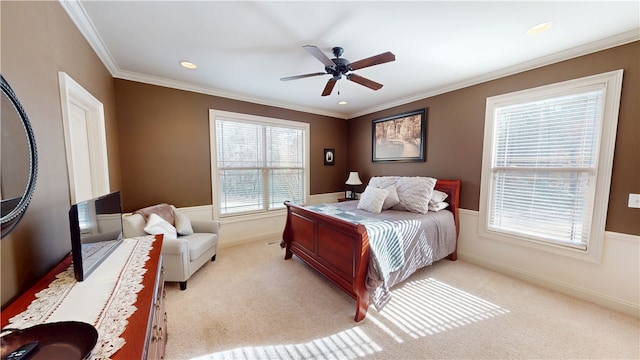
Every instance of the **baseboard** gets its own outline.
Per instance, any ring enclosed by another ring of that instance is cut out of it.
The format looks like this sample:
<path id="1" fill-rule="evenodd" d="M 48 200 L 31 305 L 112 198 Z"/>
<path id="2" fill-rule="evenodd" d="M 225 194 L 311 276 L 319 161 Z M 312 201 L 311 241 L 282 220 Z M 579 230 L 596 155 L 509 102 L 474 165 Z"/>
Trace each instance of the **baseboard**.
<path id="1" fill-rule="evenodd" d="M 640 318 L 640 308 L 638 305 L 613 298 L 604 294 L 595 292 L 553 279 L 529 272 L 523 270 L 515 267 L 503 264 L 462 252 L 458 251 L 458 259 L 467 262 L 498 272 L 502 274 L 553 290 L 564 294 L 590 302 L 633 316 Z"/>

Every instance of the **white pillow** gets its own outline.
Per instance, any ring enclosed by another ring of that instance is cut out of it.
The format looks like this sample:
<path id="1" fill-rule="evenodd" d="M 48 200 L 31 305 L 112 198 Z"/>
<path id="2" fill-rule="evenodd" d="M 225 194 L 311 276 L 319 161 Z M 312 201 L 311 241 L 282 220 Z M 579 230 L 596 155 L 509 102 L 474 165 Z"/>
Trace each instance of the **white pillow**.
<path id="1" fill-rule="evenodd" d="M 435 202 L 431 201 L 428 207 L 430 211 L 434 211 L 435 212 L 442 210 L 448 207 L 450 205 L 446 202 Z"/>
<path id="2" fill-rule="evenodd" d="M 178 235 L 190 235 L 194 233 L 190 220 L 187 215 L 180 211 L 172 205 L 172 208 L 175 220 L 175 227 Z"/>
<path id="3" fill-rule="evenodd" d="M 369 186 L 380 188 L 384 189 L 391 185 L 395 185 L 397 180 L 399 179 L 399 176 L 382 176 L 378 177 L 374 177 L 370 178 L 368 185 Z"/>
<path id="4" fill-rule="evenodd" d="M 177 235 L 176 228 L 157 214 L 153 213 L 150 215 L 144 230 L 146 233 L 153 235 L 163 234 L 165 239 L 176 239 Z"/>
<path id="5" fill-rule="evenodd" d="M 431 199 L 432 202 L 436 203 L 443 202 L 448 196 L 448 194 L 444 192 L 437 190 L 434 189 L 433 192 Z"/>
<path id="6" fill-rule="evenodd" d="M 417 213 L 427 213 L 429 202 L 432 197 L 434 187 L 437 181 L 437 179 L 429 177 L 399 177 L 396 182 L 396 186 L 400 202 L 399 204 L 393 207 L 393 209 L 400 210 L 404 210 Z"/>
<path id="7" fill-rule="evenodd" d="M 390 192 L 385 189 L 381 189 L 371 186 L 367 186 L 365 190 L 361 195 L 357 208 L 373 213 L 381 213 L 385 199 Z"/>
<path id="8" fill-rule="evenodd" d="M 384 201 L 382 209 L 385 210 L 389 209 L 394 206 L 398 204 L 399 204 L 399 199 L 397 191 L 395 186 L 393 185 L 388 185 L 390 186 L 383 188 L 389 192 L 387 196 Z"/>

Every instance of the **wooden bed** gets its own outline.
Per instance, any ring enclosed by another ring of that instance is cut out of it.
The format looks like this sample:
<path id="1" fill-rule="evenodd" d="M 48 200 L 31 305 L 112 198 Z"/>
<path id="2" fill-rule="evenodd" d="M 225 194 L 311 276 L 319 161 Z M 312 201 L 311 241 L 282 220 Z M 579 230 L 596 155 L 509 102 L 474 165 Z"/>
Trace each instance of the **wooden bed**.
<path id="1" fill-rule="evenodd" d="M 287 217 L 283 237 L 282 246 L 286 248 L 285 259 L 290 259 L 294 254 L 304 261 L 356 300 L 355 322 L 361 321 L 366 315 L 369 304 L 369 295 L 365 283 L 369 265 L 370 255 L 369 240 L 365 226 L 361 224 L 356 224 L 306 209 L 304 207 L 285 202 L 287 209 Z M 457 237 L 459 230 L 458 208 L 461 180 L 442 180 L 438 179 L 435 188 L 448 194 L 447 201 L 449 205 L 448 211 L 453 213 L 456 230 L 456 246 L 453 252 L 447 257 L 451 260 L 456 261 Z"/>

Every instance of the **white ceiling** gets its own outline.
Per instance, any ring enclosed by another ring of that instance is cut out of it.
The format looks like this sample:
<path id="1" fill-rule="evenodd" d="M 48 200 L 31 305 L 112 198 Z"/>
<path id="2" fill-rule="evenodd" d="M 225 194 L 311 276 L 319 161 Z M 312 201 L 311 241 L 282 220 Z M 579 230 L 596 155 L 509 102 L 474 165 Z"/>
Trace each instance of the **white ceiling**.
<path id="1" fill-rule="evenodd" d="M 115 77 L 342 118 L 350 118 L 488 80 L 640 39 L 640 1 L 545 2 L 423 1 L 399 2 L 364 1 L 346 2 L 312 1 L 194 1 L 62 1 L 64 8 Z M 323 64 L 303 50 L 302 45 L 316 45 L 332 59 L 331 48 L 338 45 L 344 48 L 343 57 L 352 62 L 388 51 L 395 54 L 397 61 L 361 69 L 353 72 L 385 85 L 381 90 L 374 91 L 345 79 L 339 80 L 330 97 L 319 96 L 330 76 L 326 75 L 283 82 L 281 77 L 325 71 Z M 554 21 L 552 29 L 534 37 L 524 34 L 528 28 L 544 21 Z M 197 64 L 197 70 L 186 70 L 178 65 L 183 59 Z M 339 99 L 348 100 L 348 105 L 337 105 Z"/>

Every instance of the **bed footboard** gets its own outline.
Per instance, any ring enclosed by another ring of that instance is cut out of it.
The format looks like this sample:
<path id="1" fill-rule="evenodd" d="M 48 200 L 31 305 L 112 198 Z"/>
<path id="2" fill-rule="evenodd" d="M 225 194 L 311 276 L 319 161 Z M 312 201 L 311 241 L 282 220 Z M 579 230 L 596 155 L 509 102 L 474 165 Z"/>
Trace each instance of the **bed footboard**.
<path id="1" fill-rule="evenodd" d="M 369 298 L 365 282 L 370 256 L 369 242 L 365 227 L 310 211 L 300 206 L 285 202 L 288 214 L 283 236 L 283 245 L 285 249 L 285 259 L 290 259 L 294 254 L 304 261 L 356 300 L 356 313 L 354 318 L 356 322 L 365 318 L 369 303 Z"/>
<path id="2" fill-rule="evenodd" d="M 365 318 L 369 304 L 369 297 L 366 285 L 366 279 L 370 257 L 369 239 L 364 225 L 353 223 L 312 211 L 286 201 L 287 217 L 281 245 L 285 248 L 285 259 L 290 259 L 294 254 L 304 261 L 356 300 L 355 322 L 360 321 Z M 449 209 L 453 214 L 457 234 L 459 230 L 458 208 L 461 180 L 442 180 L 438 179 L 435 188 L 448 194 Z M 457 257 L 457 240 L 456 249 L 449 255 L 449 259 L 455 261 Z"/>

